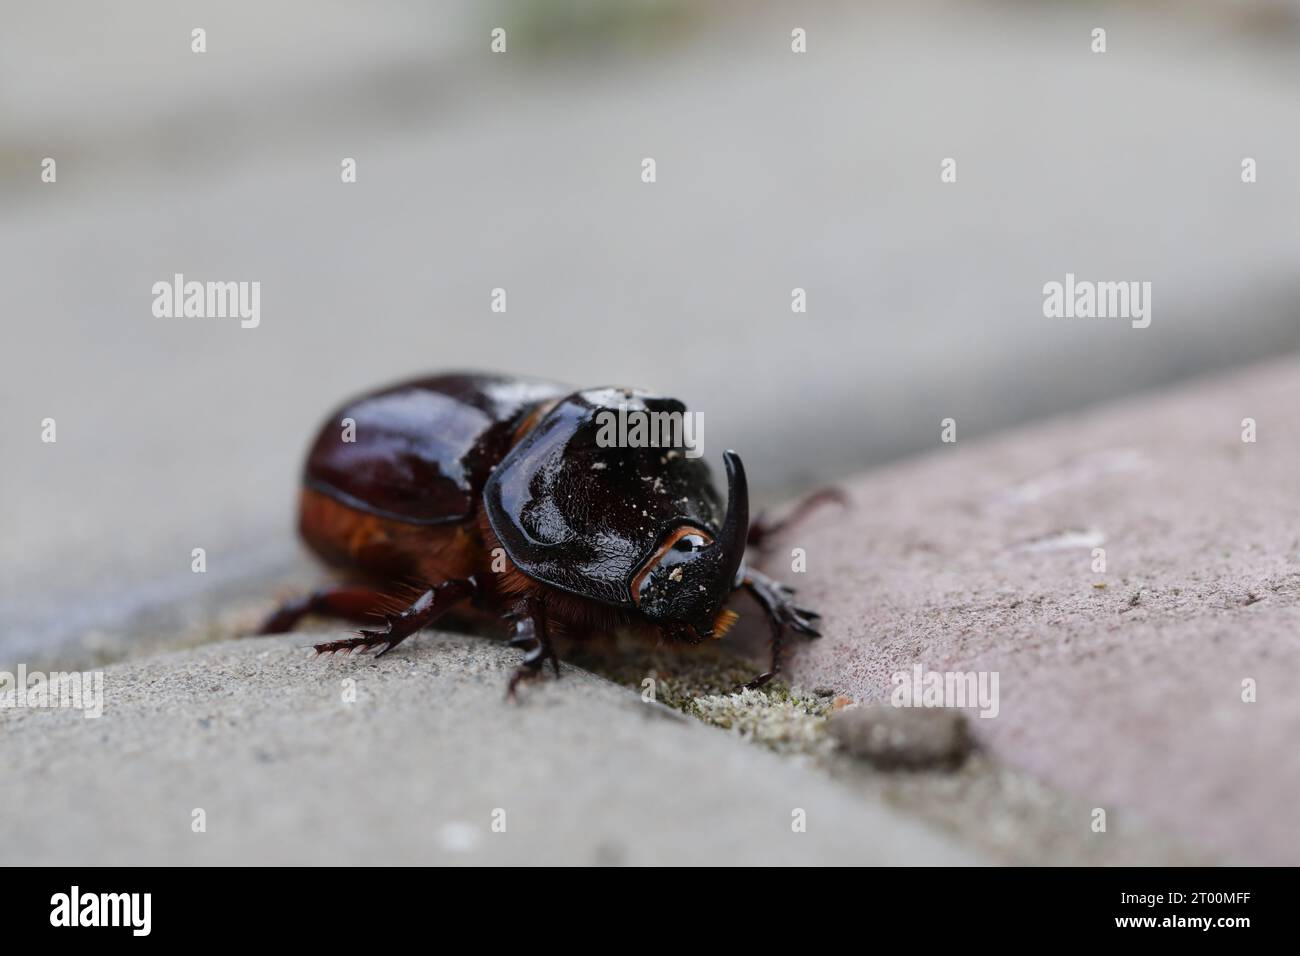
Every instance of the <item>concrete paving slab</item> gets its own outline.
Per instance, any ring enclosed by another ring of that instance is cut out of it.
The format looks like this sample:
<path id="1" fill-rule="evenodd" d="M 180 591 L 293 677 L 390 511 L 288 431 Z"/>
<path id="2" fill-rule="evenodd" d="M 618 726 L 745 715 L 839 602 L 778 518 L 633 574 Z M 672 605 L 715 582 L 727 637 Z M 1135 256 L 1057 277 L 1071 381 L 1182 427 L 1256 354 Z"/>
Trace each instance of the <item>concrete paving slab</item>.
<path id="1" fill-rule="evenodd" d="M 964 864 L 988 859 L 878 801 L 865 801 L 819 772 L 743 742 L 578 669 L 525 689 L 520 706 L 505 704 L 502 692 L 519 656 L 496 641 L 430 633 L 378 662 L 359 659 L 315 660 L 300 637 L 246 639 L 115 665 L 106 671 L 104 716 L 91 720 L 71 711 L 0 710 L 0 758 L 5 768 L 5 811 L 0 817 L 0 863 L 93 864 L 735 864 Z M 205 811 L 206 832 L 192 831 L 195 809 Z M 355 704 L 342 701 L 346 680 L 355 681 Z M 806 832 L 792 831 L 797 810 L 806 818 Z M 505 833 L 492 828 L 504 810 Z"/>
<path id="2" fill-rule="evenodd" d="M 807 575 L 784 574 L 825 617 L 824 639 L 794 647 L 792 678 L 809 686 L 828 685 L 864 702 L 889 700 L 900 671 L 999 672 L 1001 707 L 995 718 L 970 720 L 976 739 L 998 759 L 1097 807 L 1134 809 L 1156 824 L 1243 862 L 1300 863 L 1300 701 L 1292 691 L 1300 682 L 1300 381 L 1300 363 L 1292 358 L 970 444 L 959 440 L 919 459 L 870 473 L 848 486 L 855 504 L 851 517 L 823 512 L 779 544 L 807 549 Z M 1256 420 L 1257 442 L 1242 442 L 1245 418 Z M 1095 547 L 1105 551 L 1105 572 L 1094 571 Z"/>

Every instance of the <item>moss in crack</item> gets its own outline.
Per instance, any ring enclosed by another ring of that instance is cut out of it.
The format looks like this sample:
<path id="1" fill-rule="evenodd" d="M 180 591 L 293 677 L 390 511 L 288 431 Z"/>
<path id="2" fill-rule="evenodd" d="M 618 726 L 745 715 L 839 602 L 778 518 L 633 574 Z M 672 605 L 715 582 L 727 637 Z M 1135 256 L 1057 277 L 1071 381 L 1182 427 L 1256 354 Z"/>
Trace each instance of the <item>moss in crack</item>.
<path id="1" fill-rule="evenodd" d="M 835 750 L 837 743 L 826 731 L 827 716 L 831 708 L 831 698 L 802 695 L 781 685 L 775 688 L 745 689 L 738 693 L 696 697 L 684 711 L 709 724 L 738 732 L 741 736 L 781 753 L 825 755 Z"/>
<path id="2" fill-rule="evenodd" d="M 678 652 L 670 649 L 627 646 L 622 641 L 612 652 L 578 649 L 565 658 L 571 662 L 641 692 L 652 686 L 656 700 L 708 724 L 731 731 L 780 753 L 825 755 L 836 747 L 835 741 L 826 733 L 826 720 L 833 707 L 831 691 L 799 692 L 776 680 L 755 691 L 743 687 L 759 673 L 751 661 L 716 648 L 700 647 Z"/>

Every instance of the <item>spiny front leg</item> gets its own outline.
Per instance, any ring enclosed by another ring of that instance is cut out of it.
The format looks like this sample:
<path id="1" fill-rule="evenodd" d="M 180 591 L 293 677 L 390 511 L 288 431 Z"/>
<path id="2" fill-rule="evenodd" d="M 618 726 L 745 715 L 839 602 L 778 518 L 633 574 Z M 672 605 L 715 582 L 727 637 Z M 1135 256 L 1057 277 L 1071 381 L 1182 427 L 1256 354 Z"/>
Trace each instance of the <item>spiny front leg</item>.
<path id="1" fill-rule="evenodd" d="M 765 685 L 779 673 L 781 664 L 781 653 L 785 629 L 789 628 L 808 637 L 820 637 L 814 622 L 821 617 L 815 611 L 795 605 L 792 600 L 794 590 L 752 569 L 746 575 L 741 584 L 757 601 L 767 615 L 772 633 L 772 656 L 770 670 L 744 685 L 751 689 Z"/>
<path id="2" fill-rule="evenodd" d="M 388 617 L 382 627 L 362 629 L 358 637 L 323 643 L 315 645 L 316 654 L 363 650 L 382 645 L 386 645 L 375 657 L 382 657 L 405 639 L 447 612 L 454 605 L 477 594 L 477 582 L 471 577 L 466 579 L 455 579 L 444 582 L 423 592 L 406 608 L 396 615 Z"/>
<path id="3" fill-rule="evenodd" d="M 506 695 L 508 700 L 516 700 L 516 688 L 520 681 L 538 676 L 547 659 L 551 661 L 556 678 L 560 676 L 560 663 L 551 643 L 547 622 L 544 598 L 531 596 L 520 601 L 506 618 L 514 621 L 514 636 L 507 642 L 510 647 L 527 647 L 528 652 L 510 680 Z"/>

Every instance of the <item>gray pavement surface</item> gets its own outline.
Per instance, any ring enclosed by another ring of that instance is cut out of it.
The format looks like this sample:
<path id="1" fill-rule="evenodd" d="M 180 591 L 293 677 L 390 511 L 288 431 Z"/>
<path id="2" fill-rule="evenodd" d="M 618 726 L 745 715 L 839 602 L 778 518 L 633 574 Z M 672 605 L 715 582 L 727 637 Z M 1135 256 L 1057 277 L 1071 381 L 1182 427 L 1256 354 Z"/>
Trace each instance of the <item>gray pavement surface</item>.
<path id="1" fill-rule="evenodd" d="M 0 737 L 6 780 L 0 861 L 54 864 L 737 864 L 963 864 L 986 859 L 878 801 L 863 802 L 842 784 L 573 668 L 561 680 L 528 687 L 519 706 L 504 704 L 502 691 L 519 655 L 496 642 L 451 635 L 430 635 L 377 663 L 359 659 L 315 660 L 299 638 L 248 639 L 119 665 L 107 672 L 105 715 L 91 720 L 68 711 L 0 711 Z M 343 703 L 344 680 L 355 680 L 356 703 Z M 195 809 L 205 811 L 205 833 L 192 830 Z M 795 811 L 803 811 L 807 831 L 794 833 Z"/>

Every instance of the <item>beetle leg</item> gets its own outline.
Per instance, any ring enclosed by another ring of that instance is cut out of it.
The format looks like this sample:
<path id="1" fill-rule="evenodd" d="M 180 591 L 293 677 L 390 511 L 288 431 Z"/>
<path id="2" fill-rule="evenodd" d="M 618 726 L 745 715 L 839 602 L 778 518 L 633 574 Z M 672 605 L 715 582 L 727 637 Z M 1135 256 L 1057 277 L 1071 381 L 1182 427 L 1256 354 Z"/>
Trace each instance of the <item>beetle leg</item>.
<path id="1" fill-rule="evenodd" d="M 516 700 L 516 688 L 520 681 L 539 675 L 546 661 L 550 659 L 556 678 L 560 676 L 560 663 L 551 643 L 546 614 L 544 600 L 537 597 L 529 597 L 522 600 L 507 617 L 514 620 L 514 636 L 507 642 L 509 647 L 529 647 L 520 665 L 512 676 L 507 689 L 507 700 Z"/>
<path id="2" fill-rule="evenodd" d="M 781 519 L 770 519 L 762 512 L 750 523 L 747 540 L 749 546 L 761 549 L 765 543 L 791 526 L 806 518 L 809 514 L 822 505 L 833 502 L 847 508 L 850 500 L 846 492 L 837 487 L 827 487 L 811 493 L 794 505 L 792 509 Z"/>
<path id="3" fill-rule="evenodd" d="M 477 591 L 477 585 L 472 577 L 468 579 L 453 579 L 426 590 L 412 603 L 398 614 L 388 617 L 382 627 L 361 629 L 357 637 L 322 643 L 314 646 L 317 654 L 362 650 L 386 644 L 376 656 L 381 657 L 393 649 L 405 639 L 447 612 L 453 605 L 473 596 Z"/>
<path id="4" fill-rule="evenodd" d="M 781 653 L 786 627 L 809 637 L 819 637 L 820 633 L 816 628 L 815 621 L 821 617 L 815 611 L 795 605 L 792 600 L 794 590 L 756 571 L 750 570 L 740 585 L 754 597 L 768 617 L 772 635 L 772 656 L 770 670 L 744 685 L 751 690 L 763 686 L 779 673 L 781 664 Z"/>
<path id="5" fill-rule="evenodd" d="M 361 622 L 370 621 L 392 601 L 392 597 L 372 588 L 357 586 L 336 586 L 324 588 L 303 596 L 287 601 L 266 619 L 255 633 L 260 635 L 285 633 L 293 629 L 306 614 L 320 614 Z"/>

